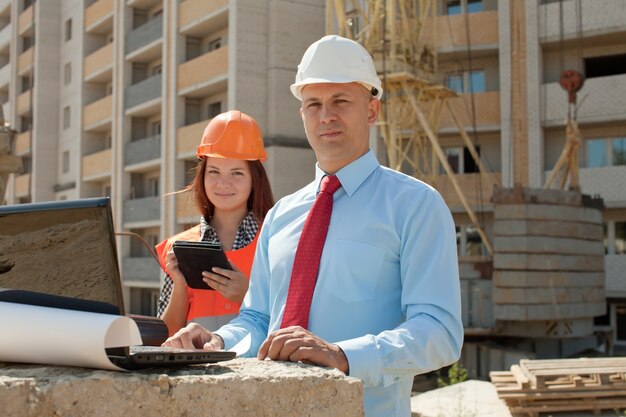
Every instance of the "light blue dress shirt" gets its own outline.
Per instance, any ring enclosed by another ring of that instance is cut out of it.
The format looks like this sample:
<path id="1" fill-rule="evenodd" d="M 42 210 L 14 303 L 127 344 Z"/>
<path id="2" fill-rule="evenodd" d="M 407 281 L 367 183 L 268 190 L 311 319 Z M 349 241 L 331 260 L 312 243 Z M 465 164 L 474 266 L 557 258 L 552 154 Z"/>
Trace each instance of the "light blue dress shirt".
<path id="1" fill-rule="evenodd" d="M 333 212 L 320 264 L 319 273 L 310 311 L 309 330 L 326 340 L 341 347 L 349 362 L 349 375 L 361 379 L 364 385 L 365 416 L 410 416 L 410 394 L 414 375 L 437 369 L 459 360 L 463 338 L 455 227 L 449 210 L 442 198 L 433 188 L 413 178 L 380 165 L 370 151 L 336 173 L 343 187 L 334 194 Z M 317 167 L 315 180 L 297 192 L 280 200 L 267 215 L 260 234 L 251 275 L 249 290 L 244 300 L 239 317 L 217 331 L 228 349 L 248 334 L 252 333 L 252 346 L 248 356 L 254 356 L 269 333 L 280 328 L 297 244 L 307 215 L 316 197 L 324 172 Z"/>

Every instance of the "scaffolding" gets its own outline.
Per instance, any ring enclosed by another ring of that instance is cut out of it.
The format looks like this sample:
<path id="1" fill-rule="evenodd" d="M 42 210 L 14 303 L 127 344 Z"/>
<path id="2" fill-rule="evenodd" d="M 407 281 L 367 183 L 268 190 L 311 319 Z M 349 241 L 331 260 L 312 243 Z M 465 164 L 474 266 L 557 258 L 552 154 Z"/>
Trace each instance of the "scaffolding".
<path id="1" fill-rule="evenodd" d="M 359 41 L 372 55 L 377 71 L 382 79 L 384 92 L 384 105 L 377 125 L 382 134 L 390 167 L 407 173 L 433 185 L 438 176 L 445 174 L 453 186 L 460 201 L 480 236 L 489 254 L 493 255 L 493 247 L 489 239 L 456 179 L 455 174 L 438 139 L 438 131 L 443 109 L 449 112 L 458 129 L 463 140 L 482 176 L 491 176 L 490 181 L 498 185 L 497 180 L 489 173 L 479 157 L 476 149 L 447 99 L 458 95 L 446 87 L 437 82 L 436 23 L 436 0 L 327 0 L 326 33 L 333 33 Z"/>

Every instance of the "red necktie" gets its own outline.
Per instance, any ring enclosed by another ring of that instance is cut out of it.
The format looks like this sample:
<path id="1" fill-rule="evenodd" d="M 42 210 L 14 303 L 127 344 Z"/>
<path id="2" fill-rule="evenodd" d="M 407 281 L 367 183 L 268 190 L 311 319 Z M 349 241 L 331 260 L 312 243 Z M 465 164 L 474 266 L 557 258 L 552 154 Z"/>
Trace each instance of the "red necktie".
<path id="1" fill-rule="evenodd" d="M 282 321 L 281 328 L 297 325 L 307 329 L 311 302 L 318 274 L 319 264 L 329 225 L 333 204 L 333 194 L 342 185 L 336 176 L 324 176 L 321 182 L 320 191 L 306 219 L 297 247 L 285 309 Z"/>

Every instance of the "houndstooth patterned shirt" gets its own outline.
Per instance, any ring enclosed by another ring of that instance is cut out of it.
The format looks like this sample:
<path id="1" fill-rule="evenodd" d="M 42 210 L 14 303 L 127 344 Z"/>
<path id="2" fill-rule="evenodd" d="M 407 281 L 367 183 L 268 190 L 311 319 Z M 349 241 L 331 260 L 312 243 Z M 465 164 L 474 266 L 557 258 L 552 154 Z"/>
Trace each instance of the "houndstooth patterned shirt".
<path id="1" fill-rule="evenodd" d="M 237 250 L 243 248 L 253 241 L 257 233 L 259 226 L 252 212 L 249 212 L 239 225 L 233 244 L 232 250 Z M 166 274 L 161 290 L 157 308 L 157 317 L 161 317 L 169 303 L 173 288 L 173 281 L 170 276 Z M 208 223 L 204 217 L 201 217 L 201 241 L 204 241 L 221 244 L 215 228 Z"/>

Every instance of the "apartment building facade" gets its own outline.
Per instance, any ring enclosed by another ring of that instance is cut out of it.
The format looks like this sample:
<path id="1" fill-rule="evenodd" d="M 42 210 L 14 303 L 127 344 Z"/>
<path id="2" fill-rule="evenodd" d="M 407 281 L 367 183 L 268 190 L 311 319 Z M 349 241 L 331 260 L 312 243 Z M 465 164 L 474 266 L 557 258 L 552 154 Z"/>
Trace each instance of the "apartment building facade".
<path id="1" fill-rule="evenodd" d="M 7 204 L 92 197 L 106 195 L 111 197 L 116 232 L 126 232 L 117 239 L 125 300 L 130 313 L 155 314 L 162 273 L 143 243 L 129 234 L 139 235 L 150 246 L 200 220 L 189 194 L 170 194 L 185 187 L 196 164 L 195 151 L 207 122 L 215 115 L 236 108 L 255 117 L 263 130 L 268 153 L 266 167 L 276 198 L 290 193 L 313 178 L 315 158 L 306 141 L 296 102 L 289 91 L 302 51 L 324 33 L 324 1 L 182 0 L 0 0 L 0 7 L 0 91 L 5 117 L 16 131 L 13 152 L 23 158 L 25 169 L 10 180 L 5 199 Z"/>

